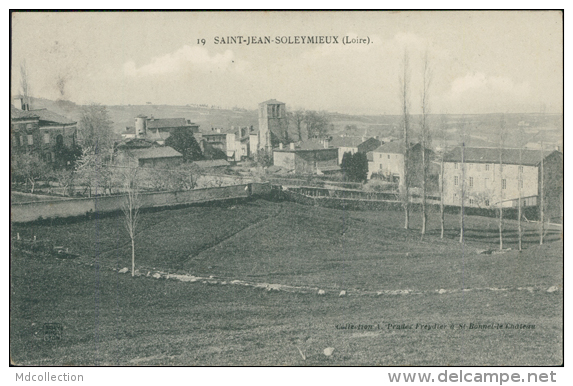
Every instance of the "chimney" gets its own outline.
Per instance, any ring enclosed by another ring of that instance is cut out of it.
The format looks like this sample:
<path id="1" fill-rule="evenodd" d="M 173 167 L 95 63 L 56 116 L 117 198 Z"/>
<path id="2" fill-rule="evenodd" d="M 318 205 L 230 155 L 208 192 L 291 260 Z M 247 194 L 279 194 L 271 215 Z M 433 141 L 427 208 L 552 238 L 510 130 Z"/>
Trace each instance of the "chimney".
<path id="1" fill-rule="evenodd" d="M 19 101 L 19 102 L 16 106 L 20 105 L 19 106 L 20 109 L 25 111 L 28 110 L 27 105 L 23 96 L 18 96 L 14 98 L 15 101 Z"/>
<path id="2" fill-rule="evenodd" d="M 295 146 L 294 142 L 291 142 L 289 145 L 290 150 L 295 150 Z"/>
<path id="3" fill-rule="evenodd" d="M 281 143 L 283 142 L 279 143 L 279 149 L 282 150 L 283 150 L 283 143 Z"/>

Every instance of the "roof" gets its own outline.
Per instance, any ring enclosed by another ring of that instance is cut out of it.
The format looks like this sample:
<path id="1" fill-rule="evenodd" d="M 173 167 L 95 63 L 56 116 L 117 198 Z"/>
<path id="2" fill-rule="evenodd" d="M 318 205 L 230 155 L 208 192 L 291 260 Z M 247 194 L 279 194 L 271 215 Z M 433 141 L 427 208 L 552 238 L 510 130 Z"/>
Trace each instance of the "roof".
<path id="1" fill-rule="evenodd" d="M 119 149 L 136 149 L 147 148 L 157 146 L 157 144 L 155 141 L 145 138 L 131 138 L 120 141 L 115 145 Z"/>
<path id="2" fill-rule="evenodd" d="M 181 127 L 185 127 L 190 126 L 185 118 L 164 118 L 158 119 L 159 118 L 147 119 L 147 129 L 159 129 L 166 128 Z"/>
<path id="3" fill-rule="evenodd" d="M 520 160 L 519 149 L 506 148 L 502 150 L 502 155 L 501 159 L 503 163 L 510 164 L 535 166 L 541 162 L 541 154 L 540 150 L 529 150 L 525 149 L 521 150 L 521 163 Z M 464 162 L 475 163 L 500 163 L 500 148 L 478 148 L 464 147 Z M 457 147 L 444 155 L 444 162 L 461 162 L 461 147 Z M 543 152 L 543 158 L 545 158 L 554 152 L 554 150 L 548 151 L 547 150 Z"/>
<path id="4" fill-rule="evenodd" d="M 361 137 L 353 137 L 348 136 L 344 137 L 334 137 L 330 142 L 330 144 L 334 147 L 358 147 L 358 145 L 364 142 Z"/>
<path id="5" fill-rule="evenodd" d="M 135 158 L 140 159 L 170 158 L 182 157 L 182 154 L 172 148 L 168 146 L 164 146 L 162 147 L 154 147 L 139 149 L 130 150 L 130 154 L 134 156 Z"/>
<path id="6" fill-rule="evenodd" d="M 78 122 L 73 121 L 61 115 L 46 109 L 37 109 L 25 111 L 25 110 L 18 109 L 11 105 L 11 118 L 14 119 L 30 118 L 34 119 L 38 119 L 42 121 L 52 122 L 60 124 L 74 124 Z"/>
<path id="7" fill-rule="evenodd" d="M 73 121 L 64 116 L 53 112 L 46 109 L 29 110 L 29 112 L 33 114 L 38 116 L 41 121 L 47 121 L 62 124 L 74 124 L 78 122 Z"/>
<path id="8" fill-rule="evenodd" d="M 382 142 L 375 138 L 372 137 L 358 145 L 358 150 L 361 152 L 366 152 L 366 153 L 374 150 L 379 147 L 382 143 Z"/>
<path id="9" fill-rule="evenodd" d="M 405 153 L 405 149 L 404 142 L 402 141 L 394 141 L 392 142 L 384 143 L 374 150 L 373 151 L 373 152 L 380 153 L 399 154 L 403 154 Z"/>
<path id="10" fill-rule="evenodd" d="M 259 103 L 259 105 L 278 104 L 286 104 L 283 102 L 278 101 L 275 99 L 269 99 L 269 100 Z"/>

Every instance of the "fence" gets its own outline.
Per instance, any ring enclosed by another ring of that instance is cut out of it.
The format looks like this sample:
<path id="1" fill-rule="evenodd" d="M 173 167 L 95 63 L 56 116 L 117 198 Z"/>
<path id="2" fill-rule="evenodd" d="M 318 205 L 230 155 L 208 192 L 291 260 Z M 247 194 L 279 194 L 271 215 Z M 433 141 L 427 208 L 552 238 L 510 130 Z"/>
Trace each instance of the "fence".
<path id="1" fill-rule="evenodd" d="M 98 213 L 115 212 L 120 210 L 125 200 L 124 195 L 71 199 L 61 199 L 49 201 L 43 201 L 16 203 L 11 204 L 11 222 L 29 222 L 43 219 L 88 216 Z M 146 208 L 176 206 L 204 202 L 247 198 L 251 196 L 265 196 L 270 195 L 271 187 L 269 183 L 252 183 L 239 185 L 183 191 L 144 193 L 140 193 L 141 208 Z"/>
<path id="2" fill-rule="evenodd" d="M 402 202 L 399 199 L 398 195 L 389 193 L 376 193 L 345 190 L 333 190 L 311 187 L 292 187 L 281 191 L 280 195 L 281 199 L 290 201 L 305 205 L 319 206 L 337 209 L 358 210 L 373 210 L 377 211 L 392 210 L 403 210 Z M 464 211 L 466 215 L 473 215 L 487 217 L 497 217 L 499 214 L 497 208 L 482 208 L 466 207 Z M 526 207 L 521 209 L 523 216 L 529 220 L 537 220 L 539 217 L 539 207 Z M 518 215 L 518 209 L 513 207 L 507 207 L 503 209 L 503 216 L 507 219 L 517 219 Z M 427 200 L 428 210 L 432 212 L 439 212 L 439 200 L 432 196 Z M 410 203 L 410 207 L 412 211 L 421 211 L 420 197 L 413 197 Z M 445 213 L 454 214 L 460 213 L 460 206 L 444 206 Z"/>

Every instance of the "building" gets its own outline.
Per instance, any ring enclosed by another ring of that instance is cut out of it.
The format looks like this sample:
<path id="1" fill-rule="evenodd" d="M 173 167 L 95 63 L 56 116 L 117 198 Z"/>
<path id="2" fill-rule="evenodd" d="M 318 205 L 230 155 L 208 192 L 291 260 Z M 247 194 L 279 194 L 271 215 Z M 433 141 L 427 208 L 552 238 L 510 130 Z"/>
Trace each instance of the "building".
<path id="1" fill-rule="evenodd" d="M 152 167 L 169 168 L 179 165 L 183 160 L 182 154 L 168 146 L 151 146 L 153 147 L 141 148 L 126 148 L 122 150 L 118 156 L 118 160 L 121 164 L 148 168 Z"/>
<path id="2" fill-rule="evenodd" d="M 335 137 L 331 139 L 330 144 L 333 147 L 338 148 L 338 163 L 341 164 L 344 153 L 350 152 L 352 154 L 359 152 L 367 153 L 376 149 L 382 144 L 379 140 L 375 138 L 359 137 L 343 136 L 345 137 Z"/>
<path id="3" fill-rule="evenodd" d="M 400 186 L 404 184 L 404 163 L 406 148 L 403 141 L 394 141 L 383 144 L 371 152 L 372 154 L 368 155 L 369 167 L 368 178 L 371 178 L 374 173 L 379 177 L 394 183 L 398 183 Z M 410 187 L 421 187 L 422 169 L 422 147 L 420 143 L 415 144 L 410 144 L 408 151 L 409 175 Z M 436 174 L 437 172 L 430 162 L 433 154 L 432 150 L 426 148 L 426 163 L 429 169 L 428 174 Z"/>
<path id="4" fill-rule="evenodd" d="M 182 131 L 186 130 L 192 132 L 199 144 L 201 141 L 201 135 L 199 129 L 199 125 L 183 118 L 160 118 L 148 117 L 144 115 L 140 115 L 135 118 L 135 122 L 134 126 L 128 126 L 122 134 L 122 139 L 139 138 L 146 138 L 157 142 L 158 144 L 163 145 L 168 137 L 173 133 L 177 131 Z"/>
<path id="5" fill-rule="evenodd" d="M 77 122 L 46 109 L 29 109 L 29 104 L 24 102 L 24 98 L 18 97 L 20 109 L 11 105 L 11 148 L 12 154 L 21 154 L 28 153 L 37 155 L 47 162 L 52 163 L 58 163 L 57 156 L 64 146 L 70 149 L 76 145 L 77 137 Z"/>
<path id="6" fill-rule="evenodd" d="M 294 143 L 290 143 L 288 148 L 284 147 L 281 142 L 278 149 L 274 149 L 273 154 L 273 159 L 274 165 L 299 174 L 323 174 L 341 171 L 338 162 L 338 148 L 331 147 L 328 140 L 310 140 L 300 143 L 296 146 Z"/>
<path id="7" fill-rule="evenodd" d="M 258 149 L 263 149 L 268 152 L 269 152 L 280 143 L 286 144 L 288 141 L 288 123 L 286 117 L 286 108 L 285 103 L 272 99 L 259 104 L 259 128 Z"/>
<path id="8" fill-rule="evenodd" d="M 227 160 L 234 161 L 240 161 L 242 152 L 241 141 L 237 141 L 236 131 L 234 127 L 230 129 L 218 128 L 211 128 L 211 131 L 204 131 L 202 134 L 202 141 L 212 147 L 220 150 L 225 153 Z M 206 148 L 203 143 L 203 148 Z"/>
<path id="9" fill-rule="evenodd" d="M 445 205 L 461 206 L 463 192 L 464 206 L 485 208 L 492 207 L 498 207 L 501 201 L 502 207 L 513 207 L 518 206 L 518 201 L 521 193 L 523 207 L 537 205 L 541 187 L 541 161 L 543 158 L 543 175 L 545 196 L 548 207 L 552 207 L 557 211 L 562 199 L 563 185 L 563 154 L 557 151 L 524 150 L 515 149 L 503 149 L 501 153 L 502 166 L 500 169 L 500 150 L 496 148 L 464 148 L 462 165 L 462 147 L 457 147 L 444 155 L 443 189 Z"/>

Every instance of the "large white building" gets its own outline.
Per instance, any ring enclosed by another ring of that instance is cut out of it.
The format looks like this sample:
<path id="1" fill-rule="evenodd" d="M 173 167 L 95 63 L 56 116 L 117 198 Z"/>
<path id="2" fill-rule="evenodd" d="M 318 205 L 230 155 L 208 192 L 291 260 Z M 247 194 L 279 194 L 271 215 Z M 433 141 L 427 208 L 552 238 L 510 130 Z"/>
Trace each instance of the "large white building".
<path id="1" fill-rule="evenodd" d="M 502 149 L 500 162 L 500 150 L 496 148 L 464 148 L 462 161 L 462 148 L 458 147 L 444 155 L 443 188 L 445 205 L 461 206 L 463 193 L 464 206 L 486 208 L 499 206 L 500 200 L 503 207 L 517 206 L 518 200 L 521 194 L 523 207 L 537 205 L 540 188 L 540 173 L 541 159 L 544 158 L 545 191 L 552 191 L 560 180 L 555 178 L 555 173 L 562 172 L 562 154 L 557 151 L 523 150 L 515 149 Z"/>

